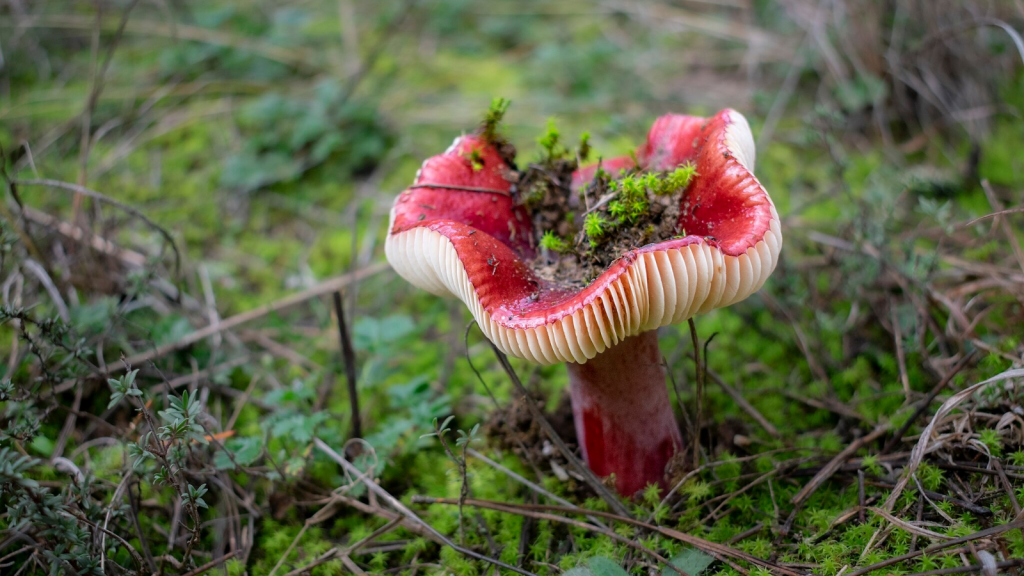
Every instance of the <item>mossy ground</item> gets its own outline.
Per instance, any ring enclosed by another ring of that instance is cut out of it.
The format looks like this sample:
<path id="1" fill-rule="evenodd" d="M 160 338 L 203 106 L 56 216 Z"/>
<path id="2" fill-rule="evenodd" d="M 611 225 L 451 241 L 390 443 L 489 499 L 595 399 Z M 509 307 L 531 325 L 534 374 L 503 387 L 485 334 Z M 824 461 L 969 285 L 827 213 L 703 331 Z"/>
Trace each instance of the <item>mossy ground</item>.
<path id="1" fill-rule="evenodd" d="M 908 114 L 903 84 L 891 86 L 861 61 L 839 63 L 858 74 L 834 76 L 836 62 L 784 52 L 801 28 L 770 3 L 758 2 L 740 17 L 725 8 L 657 5 L 664 19 L 639 12 L 569 14 L 557 3 L 495 3 L 314 2 L 283 9 L 256 3 L 138 3 L 101 83 L 94 81 L 116 36 L 124 3 L 105 4 L 96 53 L 92 53 L 93 7 L 28 3 L 38 18 L 18 36 L 0 36 L 0 140 L 5 178 L 0 253 L 3 307 L 0 401 L 0 572 L 100 574 L 144 573 L 186 574 L 208 563 L 231 576 L 285 574 L 320 560 L 311 573 L 492 573 L 409 523 L 391 528 L 347 554 L 348 547 L 388 524 L 393 508 L 315 446 L 315 438 L 348 457 L 441 534 L 469 549 L 536 574 L 557 574 L 602 556 L 636 574 L 663 570 L 657 559 L 588 527 L 468 505 L 458 506 L 413 504 L 413 497 L 470 498 L 522 505 L 554 502 L 465 450 L 472 449 L 583 509 L 611 510 L 539 433 L 518 434 L 529 446 L 517 451 L 503 415 L 519 401 L 508 376 L 478 333 L 460 305 L 428 295 L 382 270 L 345 289 L 343 303 L 356 356 L 364 442 L 349 443 L 352 421 L 331 297 L 306 299 L 133 366 L 149 417 L 133 397 L 108 408 L 112 392 L 103 370 L 121 385 L 119 358 L 135 356 L 333 277 L 381 262 L 388 207 L 422 162 L 474 124 L 495 94 L 516 101 L 504 120 L 510 141 L 533 143 L 547 116 L 557 116 L 563 143 L 588 130 L 592 158 L 629 154 L 656 115 L 671 111 L 708 115 L 726 104 L 743 110 L 762 139 L 756 171 L 784 219 L 782 264 L 758 296 L 695 320 L 709 373 L 698 395 L 688 326 L 662 328 L 661 341 L 679 419 L 701 464 L 672 496 L 653 490 L 624 506 L 634 517 L 717 542 L 802 573 L 845 574 L 902 554 L 1017 520 L 1024 500 L 1024 441 L 1020 376 L 986 385 L 938 421 L 932 446 L 907 488 L 887 506 L 925 426 L 953 393 L 1022 366 L 1021 214 L 971 220 L 1018 204 L 1024 169 L 1018 153 L 1024 80 L 1008 39 L 984 29 L 978 42 L 986 63 L 960 74 L 987 73 L 996 91 L 990 122 L 962 124 L 927 107 Z M 872 574 L 905 574 L 1024 557 L 1024 539 L 1017 528 L 881 568 Z M 733 19 L 766 43 L 757 75 L 739 68 L 754 40 L 682 32 L 667 23 L 696 16 L 704 23 Z M 564 400 L 565 370 L 512 361 L 513 368 L 550 413 Z M 115 206 L 27 180 L 77 182 L 133 208 L 171 234 L 183 256 L 178 269 L 160 232 Z M 604 521 L 612 532 L 671 559 L 687 547 L 676 539 L 618 521 Z M 797 506 L 792 500 L 845 447 L 881 427 L 880 436 L 860 448 Z M 159 415 L 183 389 L 196 393 L 195 413 Z M 750 563 L 715 561 L 709 574 L 765 573 Z M 449 415 L 451 458 L 429 432 Z M 162 445 L 144 435 L 164 428 L 165 455 L 141 455 Z M 928 33 L 893 15 L 914 42 Z M 782 90 L 790 62 L 797 62 L 795 90 Z M 489 422 L 467 445 L 455 433 Z M 26 17 L 1 7 L 0 28 Z M 82 154 L 82 112 L 88 109 L 88 154 Z M 688 54 L 715 54 L 714 62 L 686 63 Z M 918 414 L 926 395 L 945 378 L 949 381 Z M 887 120 L 885 132 L 873 124 L 877 108 Z M 948 45 L 915 46 L 917 57 Z M 543 142 L 522 155 L 542 157 Z M 837 39 L 852 31 L 828 25 Z"/>

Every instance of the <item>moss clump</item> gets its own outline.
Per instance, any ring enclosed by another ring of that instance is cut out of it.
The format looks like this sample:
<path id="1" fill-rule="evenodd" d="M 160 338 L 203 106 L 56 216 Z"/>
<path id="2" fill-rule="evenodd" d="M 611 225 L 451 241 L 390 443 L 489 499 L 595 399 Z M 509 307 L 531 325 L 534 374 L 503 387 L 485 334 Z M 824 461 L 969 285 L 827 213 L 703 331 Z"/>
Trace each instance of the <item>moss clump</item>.
<path id="1" fill-rule="evenodd" d="M 661 180 L 661 186 L 653 192 L 657 195 L 663 196 L 672 194 L 684 190 L 698 174 L 695 165 L 689 162 L 667 173 Z"/>
<path id="2" fill-rule="evenodd" d="M 584 220 L 584 224 L 583 233 L 586 234 L 591 246 L 596 246 L 612 227 L 612 223 L 599 213 L 595 212 L 588 213 Z"/>
<path id="3" fill-rule="evenodd" d="M 569 251 L 571 248 L 570 244 L 564 239 L 558 236 L 551 231 L 545 231 L 540 241 L 540 247 L 544 249 L 559 253 L 563 253 Z"/>
<path id="4" fill-rule="evenodd" d="M 486 140 L 490 142 L 495 142 L 498 138 L 498 134 L 497 129 L 506 114 L 511 103 L 508 99 L 497 97 L 493 99 L 481 125 L 480 132 L 481 136 Z"/>
<path id="5" fill-rule="evenodd" d="M 540 163 L 546 166 L 554 166 L 558 161 L 568 159 L 570 150 L 561 144 L 561 135 L 555 123 L 554 117 L 547 120 L 546 131 L 536 140 L 543 150 Z"/>
<path id="6" fill-rule="evenodd" d="M 686 189 L 697 175 L 695 165 L 688 163 L 666 172 L 627 173 L 617 180 L 613 180 L 607 172 L 599 168 L 587 190 L 599 191 L 604 189 L 615 196 L 603 206 L 599 206 L 594 211 L 606 214 L 607 225 L 597 229 L 598 234 L 591 234 L 585 228 L 583 232 L 592 247 L 597 245 L 612 232 L 621 229 L 628 229 L 627 236 L 634 240 L 657 241 L 675 237 L 675 229 L 668 234 L 659 234 L 660 227 L 653 221 L 673 203 L 678 204 L 677 199 Z M 652 214 L 653 205 L 659 205 L 659 214 Z"/>
<path id="7" fill-rule="evenodd" d="M 615 220 L 617 224 L 625 223 L 630 224 L 635 224 L 647 213 L 650 206 L 647 195 L 650 189 L 659 188 L 659 180 L 656 174 L 651 174 L 627 176 L 621 180 L 611 182 L 610 187 L 613 193 L 617 194 L 616 198 L 609 203 L 608 212 Z"/>

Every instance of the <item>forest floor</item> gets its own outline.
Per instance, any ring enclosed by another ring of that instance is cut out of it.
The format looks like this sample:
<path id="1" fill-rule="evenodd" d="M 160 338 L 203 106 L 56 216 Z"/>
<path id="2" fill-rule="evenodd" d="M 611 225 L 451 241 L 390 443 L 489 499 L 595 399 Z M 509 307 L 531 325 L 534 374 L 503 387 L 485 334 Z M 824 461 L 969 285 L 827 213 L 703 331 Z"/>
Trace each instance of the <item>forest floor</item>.
<path id="1" fill-rule="evenodd" d="M 7 574 L 212 574 L 274 576 L 353 574 L 631 574 L 804 575 L 1019 573 L 1024 562 L 1024 163 L 1023 10 L 1014 2 L 868 0 L 515 2 L 306 0 L 285 8 L 261 2 L 0 1 L 0 533 L 0 572 Z M 653 487 L 626 501 L 579 473 L 557 445 L 576 451 L 563 367 L 500 362 L 462 306 L 411 287 L 388 268 L 382 251 L 390 205 L 425 160 L 474 127 L 494 96 L 512 99 L 505 125 L 522 158 L 536 158 L 548 116 L 569 142 L 587 130 L 596 157 L 629 154 L 658 115 L 671 112 L 708 116 L 727 106 L 745 113 L 757 139 L 757 176 L 779 207 L 785 242 L 779 267 L 761 291 L 739 304 L 695 318 L 702 362 L 697 362 L 687 324 L 659 330 L 676 414 L 697 459 L 670 491 Z M 544 411 L 560 442 L 543 432 L 530 404 Z"/>

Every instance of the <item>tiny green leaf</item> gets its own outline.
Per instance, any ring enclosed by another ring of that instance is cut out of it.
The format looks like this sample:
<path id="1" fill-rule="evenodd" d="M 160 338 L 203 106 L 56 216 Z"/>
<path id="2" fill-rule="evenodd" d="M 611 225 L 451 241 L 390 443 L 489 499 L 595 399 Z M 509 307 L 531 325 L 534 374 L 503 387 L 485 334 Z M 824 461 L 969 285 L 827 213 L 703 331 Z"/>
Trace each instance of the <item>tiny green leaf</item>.
<path id="1" fill-rule="evenodd" d="M 686 549 L 671 559 L 672 565 L 691 576 L 698 576 L 712 564 L 715 559 L 711 556 L 699 550 L 693 549 Z M 662 570 L 662 576 L 678 576 L 678 572 L 666 565 Z"/>
<path id="2" fill-rule="evenodd" d="M 595 556 L 588 561 L 588 565 L 593 576 L 628 576 L 628 573 L 617 563 L 607 558 L 599 556 Z"/>

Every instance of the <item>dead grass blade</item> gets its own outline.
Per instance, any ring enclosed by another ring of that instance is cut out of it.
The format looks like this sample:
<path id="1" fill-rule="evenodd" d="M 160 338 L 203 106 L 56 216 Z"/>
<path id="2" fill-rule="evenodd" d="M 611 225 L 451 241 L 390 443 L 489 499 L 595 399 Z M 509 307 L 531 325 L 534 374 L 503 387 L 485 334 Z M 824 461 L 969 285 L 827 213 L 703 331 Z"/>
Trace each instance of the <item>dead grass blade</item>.
<path id="1" fill-rule="evenodd" d="M 903 490 L 922 462 L 926 454 L 937 424 L 958 405 L 984 386 L 1013 378 L 1019 378 L 1024 377 L 1024 369 L 1006 370 L 997 375 L 968 387 L 949 398 L 939 409 L 923 432 L 917 444 L 912 451 L 910 459 L 899 480 L 882 507 L 891 512 Z"/>
<path id="2" fill-rule="evenodd" d="M 951 537 L 928 530 L 900 519 L 896 517 L 887 511 L 876 507 L 867 507 L 866 509 L 884 518 L 891 523 L 904 530 L 913 534 L 930 538 L 934 540 L 949 540 Z"/>
<path id="3" fill-rule="evenodd" d="M 973 534 L 933 545 L 919 550 L 896 556 L 856 570 L 844 576 L 861 576 L 882 568 L 924 555 L 943 550 L 958 545 L 997 535 L 1012 530 L 1024 527 L 1024 519 L 1011 523 L 993 527 Z"/>
<path id="4" fill-rule="evenodd" d="M 777 428 L 768 421 L 737 389 L 730 385 L 716 372 L 707 367 L 706 372 L 733 400 L 743 410 L 752 418 L 772 437 L 778 439 L 781 435 Z"/>

